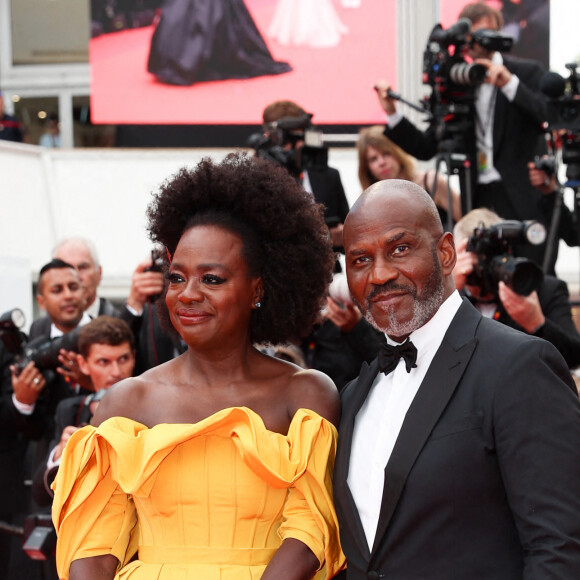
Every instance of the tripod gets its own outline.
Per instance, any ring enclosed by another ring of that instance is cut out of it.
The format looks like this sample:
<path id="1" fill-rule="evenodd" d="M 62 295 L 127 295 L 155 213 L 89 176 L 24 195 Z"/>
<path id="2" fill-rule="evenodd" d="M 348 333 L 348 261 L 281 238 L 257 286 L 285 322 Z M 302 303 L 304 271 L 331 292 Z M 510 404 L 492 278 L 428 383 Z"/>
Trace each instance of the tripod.
<path id="1" fill-rule="evenodd" d="M 447 200 L 448 204 L 447 221 L 447 231 L 453 231 L 452 195 L 449 180 L 449 175 L 459 175 L 460 181 L 460 189 L 463 190 L 462 199 L 462 209 L 464 213 L 470 212 L 473 207 L 473 201 L 471 169 L 471 163 L 467 155 L 458 153 L 446 152 L 442 152 L 437 154 L 435 162 L 435 175 L 434 182 L 436 183 L 441 164 L 445 164 L 447 172 Z"/>

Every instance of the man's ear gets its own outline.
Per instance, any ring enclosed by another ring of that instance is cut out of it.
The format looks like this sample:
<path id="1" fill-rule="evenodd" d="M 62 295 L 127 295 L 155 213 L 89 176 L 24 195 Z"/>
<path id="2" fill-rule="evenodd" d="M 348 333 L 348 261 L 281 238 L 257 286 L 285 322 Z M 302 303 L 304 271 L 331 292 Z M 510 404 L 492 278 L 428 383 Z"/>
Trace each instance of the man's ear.
<path id="1" fill-rule="evenodd" d="M 89 366 L 87 362 L 84 357 L 80 354 L 77 354 L 77 360 L 79 367 L 79 368 L 83 374 L 91 376 L 90 375 L 90 371 Z"/>
<path id="2" fill-rule="evenodd" d="M 36 299 L 39 306 L 42 310 L 46 310 L 45 306 L 46 300 L 45 302 L 45 297 L 41 294 L 36 294 Z"/>
<path id="3" fill-rule="evenodd" d="M 455 246 L 453 235 L 449 232 L 444 232 L 440 238 L 437 245 L 437 252 L 441 265 L 442 270 L 444 275 L 451 275 L 452 272 L 455 265 L 457 256 Z"/>

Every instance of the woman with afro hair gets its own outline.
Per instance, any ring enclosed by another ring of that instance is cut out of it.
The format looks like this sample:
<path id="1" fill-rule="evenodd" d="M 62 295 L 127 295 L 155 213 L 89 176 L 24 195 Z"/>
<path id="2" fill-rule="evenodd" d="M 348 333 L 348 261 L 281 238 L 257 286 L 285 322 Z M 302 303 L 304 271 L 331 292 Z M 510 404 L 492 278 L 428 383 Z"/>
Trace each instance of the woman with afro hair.
<path id="1" fill-rule="evenodd" d="M 148 210 L 150 238 L 166 247 L 166 292 L 162 304 L 165 316 L 189 348 L 181 356 L 117 385 L 102 401 L 92 424 L 76 432 L 67 443 L 54 487 L 53 517 L 58 534 L 57 563 L 60 578 L 83 579 L 285 579 L 331 578 L 344 567 L 332 497 L 331 484 L 340 407 L 337 389 L 327 376 L 266 355 L 253 345 L 297 340 L 308 333 L 324 298 L 335 262 L 322 210 L 283 168 L 257 158 L 234 153 L 218 164 L 206 158 L 193 170 L 183 169 L 160 188 Z"/>

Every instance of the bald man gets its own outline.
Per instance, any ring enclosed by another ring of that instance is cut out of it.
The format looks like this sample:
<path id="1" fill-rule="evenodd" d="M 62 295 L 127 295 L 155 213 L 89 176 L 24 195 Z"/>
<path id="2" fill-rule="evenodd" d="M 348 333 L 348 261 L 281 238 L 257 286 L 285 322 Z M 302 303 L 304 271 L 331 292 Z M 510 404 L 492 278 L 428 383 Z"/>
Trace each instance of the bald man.
<path id="1" fill-rule="evenodd" d="M 361 195 L 345 220 L 344 235 L 348 283 L 353 298 L 367 319 L 385 334 L 391 349 L 384 349 L 342 393 L 343 408 L 334 478 L 335 496 L 348 579 L 437 580 L 462 579 L 502 580 L 580 578 L 580 407 L 573 382 L 563 358 L 551 344 L 483 317 L 469 302 L 460 298 L 451 275 L 457 256 L 452 235 L 444 232 L 434 202 L 420 187 L 408 181 L 390 180 L 376 183 Z"/>

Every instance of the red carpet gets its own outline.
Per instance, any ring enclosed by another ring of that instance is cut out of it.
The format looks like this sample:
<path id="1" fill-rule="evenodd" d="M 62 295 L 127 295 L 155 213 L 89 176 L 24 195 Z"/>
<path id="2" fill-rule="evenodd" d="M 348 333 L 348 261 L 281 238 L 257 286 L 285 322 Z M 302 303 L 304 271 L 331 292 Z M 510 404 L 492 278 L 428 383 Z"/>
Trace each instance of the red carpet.
<path id="1" fill-rule="evenodd" d="M 265 32 L 272 18 L 276 4 L 275 0 L 246 0 L 246 4 L 276 60 L 288 61 L 294 70 L 282 75 L 194 84 L 190 87 L 176 87 L 159 83 L 145 70 L 153 27 L 107 34 L 90 40 L 92 119 L 94 123 L 167 124 L 252 124 L 259 123 L 264 106 L 277 99 L 294 99 L 307 110 L 315 113 L 314 122 L 320 124 L 360 124 L 384 122 L 384 116 L 372 88 L 378 78 L 390 79 L 396 86 L 396 0 L 362 0 L 360 7 L 353 9 L 343 9 L 338 0 L 332 1 L 340 18 L 349 30 L 336 47 L 315 49 L 282 45 L 268 39 Z"/>

